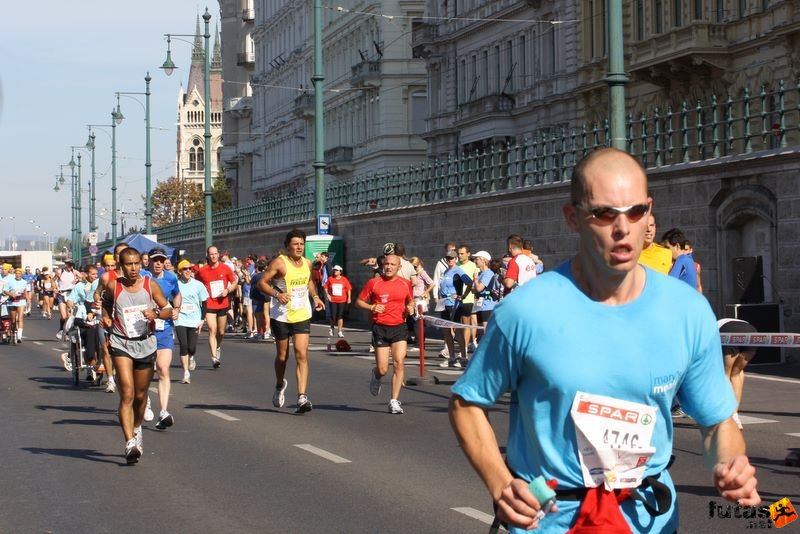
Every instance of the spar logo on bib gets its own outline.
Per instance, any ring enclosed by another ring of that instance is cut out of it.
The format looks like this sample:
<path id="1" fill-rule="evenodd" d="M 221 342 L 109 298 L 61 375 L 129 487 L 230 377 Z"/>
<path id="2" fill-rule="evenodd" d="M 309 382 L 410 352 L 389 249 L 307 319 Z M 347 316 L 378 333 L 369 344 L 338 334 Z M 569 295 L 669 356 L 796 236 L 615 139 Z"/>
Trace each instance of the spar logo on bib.
<path id="1" fill-rule="evenodd" d="M 603 404 L 596 402 L 583 400 L 579 402 L 577 412 L 606 418 L 619 421 L 635 424 L 640 423 L 640 414 L 638 411 L 620 408 L 620 407 Z M 641 421 L 643 425 L 650 422 Z"/>

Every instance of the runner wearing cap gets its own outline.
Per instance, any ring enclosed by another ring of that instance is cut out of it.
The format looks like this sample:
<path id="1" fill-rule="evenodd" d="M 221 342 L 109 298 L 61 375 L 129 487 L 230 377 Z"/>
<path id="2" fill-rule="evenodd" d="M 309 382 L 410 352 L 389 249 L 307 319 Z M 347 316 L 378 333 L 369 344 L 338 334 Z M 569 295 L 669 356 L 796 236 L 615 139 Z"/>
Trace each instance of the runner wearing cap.
<path id="1" fill-rule="evenodd" d="M 479 326 L 485 327 L 502 293 L 502 285 L 498 275 L 489 268 L 492 259 L 490 254 L 486 251 L 481 250 L 474 255 L 478 270 L 474 277 L 473 287 L 476 297 L 475 306 L 477 310 L 477 318 Z M 478 329 L 476 344 L 483 336 L 484 329 Z"/>
<path id="2" fill-rule="evenodd" d="M 26 281 L 26 307 L 24 312 L 26 316 L 30 316 L 31 310 L 34 294 L 35 282 L 37 277 L 35 273 L 32 272 L 30 266 L 26 266 L 24 271 L 22 275 L 22 279 Z"/>
<path id="3" fill-rule="evenodd" d="M 350 282 L 343 274 L 343 270 L 341 266 L 335 265 L 332 271 L 332 276 L 327 279 L 323 287 L 325 298 L 330 304 L 330 322 L 329 335 L 331 338 L 334 334 L 334 325 L 338 326 L 338 338 L 344 338 L 343 323 L 344 312 L 351 301 L 352 286 Z"/>
<path id="4" fill-rule="evenodd" d="M 163 248 L 157 247 L 149 250 L 149 276 L 157 282 L 165 297 L 172 307 L 172 317 L 165 319 L 156 319 L 154 325 L 154 331 L 157 343 L 156 368 L 158 372 L 158 391 L 160 403 L 160 409 L 159 418 L 155 425 L 156 429 L 163 430 L 174 425 L 174 418 L 168 411 L 169 396 L 171 387 L 170 370 L 174 348 L 173 321 L 177 318 L 182 306 L 182 298 L 178 285 L 178 280 L 175 274 L 164 269 L 164 265 L 168 257 Z M 148 395 L 148 409 L 151 403 Z"/>
<path id="5" fill-rule="evenodd" d="M 60 319 L 59 329 L 56 335 L 57 339 L 62 340 L 64 333 L 64 325 L 69 317 L 70 311 L 66 303 L 66 298 L 72 290 L 76 282 L 76 274 L 74 270 L 74 266 L 71 260 L 64 261 L 64 267 L 56 277 L 57 290 L 55 302 L 59 311 Z"/>
<path id="6" fill-rule="evenodd" d="M 738 412 L 738 407 L 741 403 L 745 378 L 744 369 L 754 357 L 757 351 L 756 347 L 729 345 L 722 345 L 723 361 L 726 375 L 730 380 L 737 404 L 737 409 L 732 416 L 738 427 L 743 428 Z M 725 318 L 718 321 L 719 332 L 723 334 L 750 334 L 758 331 L 752 324 L 744 320 Z"/>
<path id="7" fill-rule="evenodd" d="M 24 269 L 16 268 L 11 275 L 5 277 L 2 289 L 3 294 L 9 298 L 6 304 L 8 309 L 12 336 L 15 336 L 17 344 L 21 342 L 24 323 L 24 314 L 26 303 L 26 291 L 27 283 L 22 277 Z"/>
<path id="8" fill-rule="evenodd" d="M 204 284 L 194 279 L 191 262 L 185 259 L 178 262 L 179 281 L 178 285 L 182 300 L 180 310 L 175 323 L 175 330 L 179 343 L 181 365 L 183 369 L 183 377 L 180 383 L 187 384 L 191 383 L 190 371 L 197 345 L 198 333 L 198 327 L 202 325 L 205 305 L 209 296 Z"/>

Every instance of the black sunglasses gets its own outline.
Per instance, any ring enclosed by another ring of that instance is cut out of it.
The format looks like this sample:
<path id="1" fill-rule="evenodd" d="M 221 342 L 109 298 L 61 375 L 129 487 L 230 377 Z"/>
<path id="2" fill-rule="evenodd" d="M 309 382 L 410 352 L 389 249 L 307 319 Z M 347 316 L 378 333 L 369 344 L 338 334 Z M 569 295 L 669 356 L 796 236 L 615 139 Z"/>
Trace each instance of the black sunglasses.
<path id="1" fill-rule="evenodd" d="M 586 207 L 573 202 L 573 206 L 589 214 L 593 219 L 600 223 L 607 224 L 613 223 L 620 214 L 625 214 L 628 220 L 633 223 L 637 222 L 650 212 L 650 207 L 648 203 L 638 204 L 625 207 L 614 207 L 610 206 L 596 207 Z"/>

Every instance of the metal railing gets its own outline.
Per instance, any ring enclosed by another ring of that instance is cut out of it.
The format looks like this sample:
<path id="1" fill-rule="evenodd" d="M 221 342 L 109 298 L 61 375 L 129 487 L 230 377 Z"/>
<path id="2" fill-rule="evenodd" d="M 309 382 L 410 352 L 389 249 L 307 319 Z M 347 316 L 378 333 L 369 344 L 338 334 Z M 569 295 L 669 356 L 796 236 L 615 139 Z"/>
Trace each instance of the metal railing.
<path id="1" fill-rule="evenodd" d="M 553 129 L 512 141 L 424 162 L 410 167 L 355 177 L 326 184 L 325 195 L 328 211 L 338 216 L 366 213 L 376 209 L 403 208 L 485 194 L 568 182 L 573 166 L 589 151 L 609 144 L 608 121 L 570 128 Z M 788 90 L 781 80 L 774 88 L 761 87 L 753 95 L 747 87 L 735 95 L 711 96 L 707 101 L 668 103 L 663 107 L 633 111 L 627 117 L 628 150 L 648 168 L 679 164 L 800 144 L 800 80 Z M 269 198 L 256 203 L 213 213 L 213 231 L 215 235 L 275 225 L 314 220 L 314 190 L 308 189 Z M 159 240 L 169 243 L 203 236 L 203 218 L 200 217 L 156 228 Z"/>

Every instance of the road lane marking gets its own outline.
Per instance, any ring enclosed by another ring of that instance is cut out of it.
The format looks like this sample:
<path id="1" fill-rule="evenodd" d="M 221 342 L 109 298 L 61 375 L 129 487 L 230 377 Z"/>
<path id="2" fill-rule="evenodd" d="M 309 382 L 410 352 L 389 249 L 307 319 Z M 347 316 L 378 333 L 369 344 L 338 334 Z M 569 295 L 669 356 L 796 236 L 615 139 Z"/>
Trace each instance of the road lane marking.
<path id="1" fill-rule="evenodd" d="M 204 410 L 206 414 L 207 413 L 211 415 L 222 419 L 228 421 L 239 421 L 239 419 L 229 415 L 217 410 Z"/>
<path id="2" fill-rule="evenodd" d="M 40 346 L 44 345 L 43 344 L 42 342 L 37 341 L 33 341 L 33 344 Z"/>
<path id="3" fill-rule="evenodd" d="M 771 376 L 766 376 L 750 373 L 746 373 L 747 378 L 752 378 L 770 381 L 781 382 L 787 383 L 800 384 L 800 380 L 796 379 L 775 377 Z"/>
<path id="4" fill-rule="evenodd" d="M 751 424 L 772 423 L 776 423 L 779 421 L 750 416 L 744 415 L 740 413 L 739 416 L 740 420 L 743 425 Z"/>
<path id="5" fill-rule="evenodd" d="M 456 376 L 461 375 L 463 374 L 463 370 L 443 370 L 445 369 L 439 370 L 433 369 L 432 372 L 447 375 Z"/>
<path id="6" fill-rule="evenodd" d="M 470 507 L 455 507 L 451 509 L 457 512 L 478 520 L 488 525 L 492 524 L 494 520 L 494 516 L 480 511 Z"/>
<path id="7" fill-rule="evenodd" d="M 324 450 L 309 444 L 295 444 L 294 446 L 301 449 L 321 457 L 330 461 L 334 463 L 351 463 L 351 461 L 347 459 Z"/>
<path id="8" fill-rule="evenodd" d="M 61 353 L 61 352 L 65 352 L 63 348 L 51 348 L 51 350 Z"/>
<path id="9" fill-rule="evenodd" d="M 800 433 L 787 433 L 786 436 L 796 437 L 800 438 Z"/>

